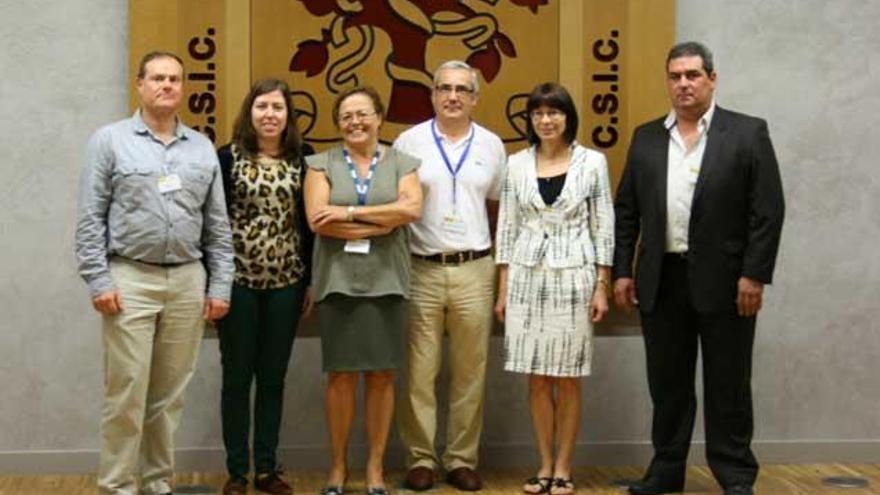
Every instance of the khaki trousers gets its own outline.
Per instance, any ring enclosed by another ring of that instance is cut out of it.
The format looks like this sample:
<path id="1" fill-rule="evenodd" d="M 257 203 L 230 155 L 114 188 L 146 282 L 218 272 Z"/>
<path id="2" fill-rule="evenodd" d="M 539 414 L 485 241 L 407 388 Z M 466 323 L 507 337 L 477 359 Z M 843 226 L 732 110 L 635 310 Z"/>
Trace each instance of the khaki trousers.
<path id="1" fill-rule="evenodd" d="M 116 258 L 109 263 L 114 282 L 122 297 L 123 309 L 119 314 L 103 319 L 105 397 L 101 425 L 101 450 L 97 484 L 101 494 L 137 495 L 139 483 L 142 494 L 153 495 L 171 491 L 170 484 L 173 471 L 173 437 L 181 418 L 185 389 L 194 371 L 204 327 L 202 316 L 205 294 L 205 271 L 200 261 L 170 268 Z"/>
<path id="2" fill-rule="evenodd" d="M 408 364 L 404 375 L 407 389 L 400 399 L 399 424 L 402 439 L 408 450 L 407 463 L 410 468 L 421 466 L 436 470 L 439 464 L 434 445 L 437 429 L 437 403 L 435 391 L 436 380 L 441 364 L 444 333 L 449 335 L 449 351 L 450 381 L 448 389 L 449 412 L 446 436 L 446 449 L 442 456 L 442 465 L 447 471 L 461 467 L 476 468 L 482 423 L 486 360 L 493 319 L 495 267 L 492 256 L 458 265 L 445 265 L 412 257 L 410 320 L 408 332 Z"/>

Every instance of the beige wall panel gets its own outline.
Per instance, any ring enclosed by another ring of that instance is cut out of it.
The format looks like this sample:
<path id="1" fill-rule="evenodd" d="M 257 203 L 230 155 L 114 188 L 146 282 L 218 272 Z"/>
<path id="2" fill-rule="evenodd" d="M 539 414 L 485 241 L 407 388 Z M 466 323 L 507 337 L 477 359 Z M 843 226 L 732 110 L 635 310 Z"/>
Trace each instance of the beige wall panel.
<path id="1" fill-rule="evenodd" d="M 637 125 L 666 113 L 670 108 L 666 88 L 665 59 L 668 51 L 675 42 L 675 0 L 657 1 L 629 2 L 629 31 L 630 55 L 626 62 L 626 68 L 630 90 L 627 96 L 629 101 L 627 118 L 631 124 Z M 626 136 L 628 142 L 630 136 Z"/>
<path id="2" fill-rule="evenodd" d="M 129 72 L 132 89 L 129 94 L 129 106 L 132 112 L 137 108 L 139 103 L 137 93 L 134 87 L 139 62 L 143 55 L 154 50 L 172 51 L 177 53 L 178 47 L 177 39 L 178 5 L 178 0 L 129 0 L 129 27 L 130 31 L 129 50 Z"/>
<path id="3" fill-rule="evenodd" d="M 625 164 L 627 150 L 635 127 L 664 113 L 669 106 L 665 91 L 663 66 L 665 55 L 675 38 L 675 0 L 624 0 L 619 1 L 583 0 L 581 14 L 581 32 L 573 39 L 563 39 L 563 48 L 576 40 L 582 44 L 583 67 L 580 80 L 583 86 L 572 93 L 581 95 L 578 104 L 581 118 L 580 141 L 605 153 L 608 159 L 613 191 L 617 186 Z M 597 329 L 599 335 L 620 335 L 637 330 L 637 314 L 613 311 Z M 570 6 L 573 15 L 578 13 Z"/>
<path id="4" fill-rule="evenodd" d="M 178 54 L 184 61 L 187 73 L 184 89 L 184 100 L 181 117 L 185 123 L 202 132 L 217 144 L 227 142 L 232 120 L 249 81 L 249 47 L 240 43 L 248 39 L 249 23 L 249 2 L 245 0 L 131 0 L 130 5 L 131 38 L 130 49 L 130 62 L 132 81 L 136 75 L 137 63 L 144 54 L 152 50 L 169 50 Z M 137 106 L 137 98 L 134 91 L 130 100 L 133 109 Z M 227 46 L 234 42 L 236 46 L 231 49 Z"/>
<path id="5" fill-rule="evenodd" d="M 225 138 L 216 144 L 226 143 L 231 137 L 233 124 L 239 110 L 241 102 L 250 90 L 251 82 L 251 0 L 227 0 L 225 8 L 226 17 L 225 46 L 225 54 L 218 83 L 224 89 L 225 101 L 220 103 L 226 113 L 217 127 Z"/>
<path id="6" fill-rule="evenodd" d="M 665 91 L 663 65 L 665 54 L 674 41 L 675 25 L 675 0 L 632 0 L 620 1 L 584 0 L 583 18 L 586 68 L 584 82 L 586 88 L 581 113 L 584 125 L 582 136 L 585 143 L 604 152 L 608 158 L 613 184 L 615 188 L 625 163 L 626 151 L 634 128 L 648 119 L 661 115 L 668 107 Z"/>
<path id="7" fill-rule="evenodd" d="M 559 31 L 558 35 L 559 51 L 559 83 L 566 87 L 577 106 L 579 114 L 583 114 L 586 88 L 584 83 L 586 62 L 584 36 L 585 31 L 583 22 L 584 12 L 583 2 L 579 1 L 561 2 L 559 10 Z M 578 134 L 578 140 L 584 144 L 584 128 L 581 124 Z"/>
<path id="8" fill-rule="evenodd" d="M 359 83 L 372 85 L 377 89 L 388 107 L 382 139 L 388 143 L 410 125 L 431 117 L 430 95 L 432 71 L 443 61 L 451 59 L 467 60 L 481 70 L 482 97 L 475 118 L 512 143 L 510 149 L 522 147 L 524 95 L 537 83 L 558 78 L 558 3 L 542 6 L 534 12 L 525 6 L 505 2 L 433 0 L 408 1 L 401 0 L 350 2 L 262 0 L 253 5 L 253 77 L 284 77 L 298 93 L 295 101 L 301 113 L 300 125 L 308 140 L 320 147 L 337 139 L 337 134 L 330 117 L 333 100 L 341 90 Z"/>

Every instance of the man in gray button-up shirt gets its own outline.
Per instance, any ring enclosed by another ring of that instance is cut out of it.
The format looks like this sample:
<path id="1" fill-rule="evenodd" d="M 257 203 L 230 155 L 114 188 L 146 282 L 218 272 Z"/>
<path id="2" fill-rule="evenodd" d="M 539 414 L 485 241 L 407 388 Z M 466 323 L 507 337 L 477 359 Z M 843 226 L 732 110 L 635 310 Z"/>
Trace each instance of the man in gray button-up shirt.
<path id="1" fill-rule="evenodd" d="M 173 437 L 182 413 L 183 393 L 195 367 L 205 320 L 219 320 L 228 311 L 233 271 L 231 238 L 219 168 L 213 146 L 207 138 L 180 123 L 177 116 L 182 100 L 183 67 L 180 58 L 170 53 L 156 52 L 146 55 L 141 62 L 137 80 L 140 108 L 132 117 L 101 128 L 91 137 L 82 174 L 77 222 L 76 246 L 80 275 L 87 281 L 94 308 L 102 314 L 105 355 L 105 399 L 102 416 L 102 443 L 98 482 L 102 494 L 169 494 L 173 462 Z"/>

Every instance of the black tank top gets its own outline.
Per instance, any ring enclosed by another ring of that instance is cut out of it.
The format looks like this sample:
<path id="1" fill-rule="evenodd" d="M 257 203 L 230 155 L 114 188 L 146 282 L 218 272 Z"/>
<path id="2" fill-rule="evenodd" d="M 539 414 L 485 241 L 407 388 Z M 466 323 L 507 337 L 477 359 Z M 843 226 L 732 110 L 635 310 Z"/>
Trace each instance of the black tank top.
<path id="1" fill-rule="evenodd" d="M 539 191 L 545 204 L 549 206 L 555 202 L 562 190 L 565 183 L 567 172 L 560 175 L 549 177 L 539 177 L 538 180 Z"/>

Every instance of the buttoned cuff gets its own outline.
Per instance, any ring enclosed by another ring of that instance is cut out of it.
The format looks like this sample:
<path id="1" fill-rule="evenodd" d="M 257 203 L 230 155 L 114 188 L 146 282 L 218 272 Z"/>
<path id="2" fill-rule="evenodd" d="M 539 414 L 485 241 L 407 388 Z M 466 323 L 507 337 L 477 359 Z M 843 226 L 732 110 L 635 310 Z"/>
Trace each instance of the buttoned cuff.
<path id="1" fill-rule="evenodd" d="M 209 283 L 207 294 L 207 298 L 218 299 L 223 300 L 227 302 L 231 300 L 232 285 L 224 283 Z"/>
<path id="2" fill-rule="evenodd" d="M 88 288 L 91 298 L 94 298 L 104 293 L 114 290 L 116 289 L 109 271 L 107 273 L 93 278 L 87 282 Z"/>

